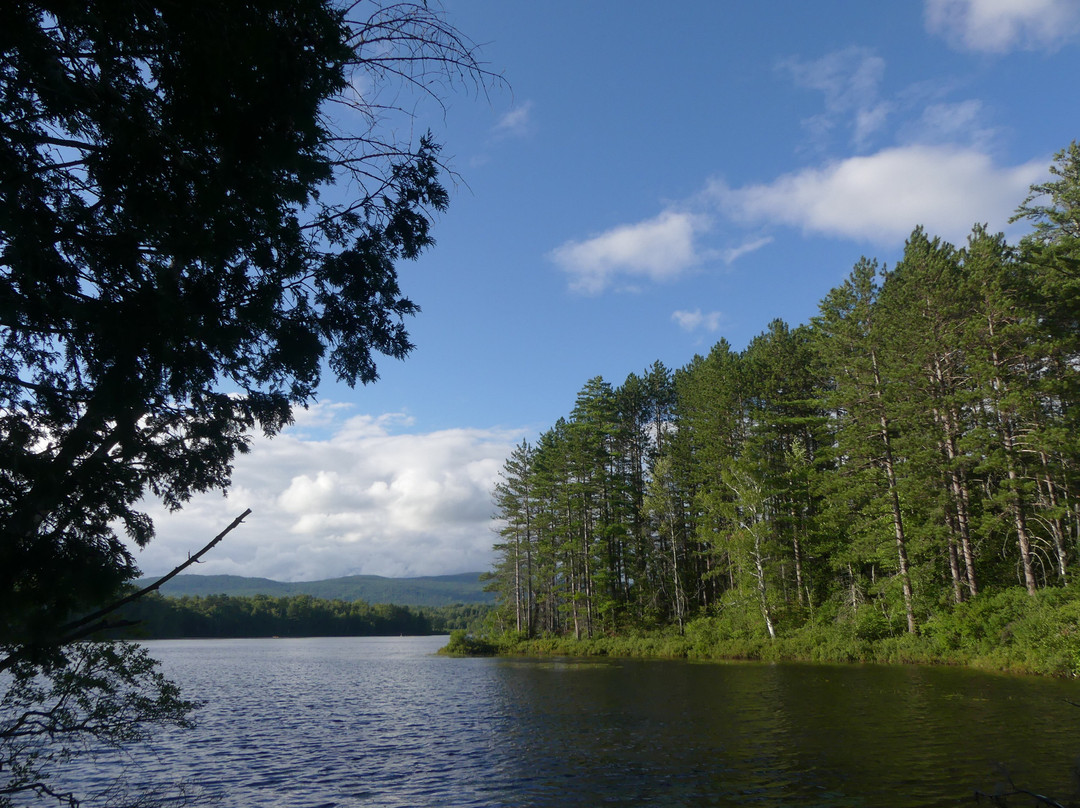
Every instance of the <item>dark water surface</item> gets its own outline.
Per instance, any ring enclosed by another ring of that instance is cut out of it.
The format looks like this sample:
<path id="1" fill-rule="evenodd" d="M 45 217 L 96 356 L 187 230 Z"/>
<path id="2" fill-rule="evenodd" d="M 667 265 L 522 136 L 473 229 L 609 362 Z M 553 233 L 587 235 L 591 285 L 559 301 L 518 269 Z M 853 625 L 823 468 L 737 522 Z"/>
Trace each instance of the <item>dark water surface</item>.
<path id="1" fill-rule="evenodd" d="M 432 656 L 446 637 L 161 641 L 146 644 L 189 695 L 207 700 L 196 730 L 163 735 L 151 748 L 129 751 L 124 772 L 130 782 L 186 780 L 227 806 L 737 806 L 939 806 L 970 803 L 975 789 L 991 790 L 1002 779 L 997 764 L 1005 764 L 1017 784 L 1062 796 L 1072 793 L 1070 773 L 1080 747 L 1080 682 L 982 674 L 949 668 L 689 663 L 676 661 L 451 659 Z M 81 775 L 102 783 L 117 775 L 117 768 L 102 764 Z"/>

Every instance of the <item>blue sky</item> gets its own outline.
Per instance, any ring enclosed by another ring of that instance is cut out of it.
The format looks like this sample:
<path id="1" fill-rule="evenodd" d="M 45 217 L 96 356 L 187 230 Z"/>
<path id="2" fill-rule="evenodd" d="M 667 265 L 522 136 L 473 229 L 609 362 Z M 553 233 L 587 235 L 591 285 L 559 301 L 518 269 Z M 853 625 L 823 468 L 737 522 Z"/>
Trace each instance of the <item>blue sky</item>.
<path id="1" fill-rule="evenodd" d="M 676 369 L 724 336 L 739 350 L 775 317 L 802 324 L 863 254 L 893 264 L 914 225 L 959 243 L 976 221 L 1018 237 L 1006 220 L 1058 151 L 1080 135 L 1074 77 L 1080 74 L 1080 3 L 1076 0 L 931 0 L 881 3 L 862 0 L 646 3 L 636 0 L 530 3 L 501 0 L 446 0 L 448 19 L 481 46 L 481 57 L 508 82 L 485 95 L 451 90 L 445 110 L 420 105 L 415 130 L 430 127 L 461 178 L 435 228 L 436 246 L 419 261 L 399 267 L 402 287 L 423 311 L 409 326 L 418 349 L 404 362 L 385 361 L 377 384 L 355 390 L 327 383 L 317 404 L 272 443 L 256 437 L 252 453 L 238 462 L 232 492 L 197 499 L 177 515 L 153 506 L 159 537 L 136 557 L 145 572 L 160 573 L 196 549 L 247 506 L 255 513 L 196 570 L 299 580 L 352 574 L 423 575 L 486 569 L 491 560 L 491 489 L 509 449 L 570 413 L 577 391 L 595 375 L 617 384 L 659 360 Z"/>

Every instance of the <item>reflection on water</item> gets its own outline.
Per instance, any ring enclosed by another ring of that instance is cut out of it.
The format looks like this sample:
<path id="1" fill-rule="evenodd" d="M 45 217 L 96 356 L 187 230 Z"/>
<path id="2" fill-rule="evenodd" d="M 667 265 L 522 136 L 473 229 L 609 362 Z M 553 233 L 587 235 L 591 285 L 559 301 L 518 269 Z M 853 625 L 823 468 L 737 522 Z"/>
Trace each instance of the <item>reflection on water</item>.
<path id="1" fill-rule="evenodd" d="M 128 781 L 188 781 L 226 805 L 311 807 L 351 806 L 936 806 L 967 802 L 976 788 L 992 789 L 1001 761 L 1018 781 L 1058 795 L 1067 792 L 1073 758 L 1080 750 L 1080 710 L 1065 702 L 1080 701 L 1080 683 L 987 675 L 962 670 L 877 666 L 717 664 L 629 660 L 613 661 L 448 659 L 431 655 L 446 638 L 322 638 L 298 640 L 161 641 L 147 644 L 188 694 L 207 700 L 196 731 L 166 734 L 149 749 L 130 750 L 124 764 Z M 78 776 L 101 784 L 115 777 L 119 768 L 100 763 Z"/>

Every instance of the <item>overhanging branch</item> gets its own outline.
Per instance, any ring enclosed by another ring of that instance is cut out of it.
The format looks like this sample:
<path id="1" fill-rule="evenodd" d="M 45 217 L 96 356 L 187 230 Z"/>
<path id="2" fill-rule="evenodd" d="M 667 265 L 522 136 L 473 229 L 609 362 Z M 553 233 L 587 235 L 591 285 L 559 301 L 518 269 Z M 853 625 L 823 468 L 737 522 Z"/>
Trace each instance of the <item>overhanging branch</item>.
<path id="1" fill-rule="evenodd" d="M 148 586 L 115 601 L 98 610 L 60 627 L 59 632 L 60 636 L 50 644 L 60 646 L 78 641 L 99 631 L 132 625 L 137 621 L 109 621 L 104 618 L 122 607 L 156 590 L 199 560 L 242 522 L 251 513 L 251 509 L 247 509 L 201 549 L 167 574 Z M 17 648 L 0 660 L 0 672 L 11 668 L 20 657 L 28 650 L 25 645 Z"/>
<path id="2" fill-rule="evenodd" d="M 72 632 L 101 619 L 120 608 L 158 589 L 165 583 L 195 563 L 221 541 L 227 534 L 240 525 L 251 512 L 250 508 L 246 510 L 194 555 L 155 582 L 99 610 L 61 627 L 61 632 Z M 72 641 L 68 635 L 61 640 L 60 644 Z"/>

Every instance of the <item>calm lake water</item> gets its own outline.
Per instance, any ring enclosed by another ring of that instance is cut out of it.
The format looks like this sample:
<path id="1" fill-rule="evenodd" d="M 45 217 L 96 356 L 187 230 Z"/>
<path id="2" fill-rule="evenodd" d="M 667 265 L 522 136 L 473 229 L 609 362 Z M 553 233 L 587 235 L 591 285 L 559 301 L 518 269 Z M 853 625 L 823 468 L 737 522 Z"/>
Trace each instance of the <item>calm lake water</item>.
<path id="1" fill-rule="evenodd" d="M 871 666 L 728 664 L 625 660 L 448 659 L 432 655 L 446 637 L 172 641 L 146 643 L 188 694 L 206 699 L 197 730 L 162 735 L 151 747 L 131 750 L 123 758 L 123 774 L 130 783 L 188 782 L 198 788 L 201 804 L 216 798 L 222 806 L 313 808 L 368 806 L 940 806 L 969 803 L 976 789 L 990 790 L 1003 779 L 997 764 L 1004 764 L 1018 785 L 1061 797 L 1072 793 L 1070 774 L 1080 746 L 1079 682 L 980 674 L 959 669 Z M 78 774 L 89 787 L 116 778 L 120 766 L 99 762 Z"/>

